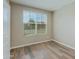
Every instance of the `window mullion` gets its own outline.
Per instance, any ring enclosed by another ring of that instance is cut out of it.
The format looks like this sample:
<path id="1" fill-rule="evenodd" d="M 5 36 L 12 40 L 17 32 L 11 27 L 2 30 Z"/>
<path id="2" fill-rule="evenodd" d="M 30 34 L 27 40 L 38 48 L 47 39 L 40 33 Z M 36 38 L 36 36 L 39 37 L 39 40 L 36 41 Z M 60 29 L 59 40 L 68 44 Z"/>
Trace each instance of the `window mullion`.
<path id="1" fill-rule="evenodd" d="M 37 21 L 36 20 L 38 19 L 35 19 L 35 34 L 37 34 Z"/>
<path id="2" fill-rule="evenodd" d="M 35 34 L 37 34 L 37 23 L 35 23 Z"/>

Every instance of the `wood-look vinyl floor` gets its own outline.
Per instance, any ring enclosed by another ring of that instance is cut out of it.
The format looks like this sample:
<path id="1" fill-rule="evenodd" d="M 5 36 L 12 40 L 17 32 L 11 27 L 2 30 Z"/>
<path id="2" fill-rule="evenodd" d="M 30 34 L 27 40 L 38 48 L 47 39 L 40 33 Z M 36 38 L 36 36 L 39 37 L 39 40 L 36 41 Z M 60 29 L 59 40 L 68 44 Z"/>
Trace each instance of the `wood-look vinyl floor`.
<path id="1" fill-rule="evenodd" d="M 11 58 L 9 59 L 75 59 L 75 54 L 74 50 L 67 48 L 65 48 L 53 42 L 45 42 L 47 43 L 42 43 L 38 44 L 25 47 L 20 48 L 12 49 L 10 53 L 11 53 L 10 56 L 11 54 Z"/>

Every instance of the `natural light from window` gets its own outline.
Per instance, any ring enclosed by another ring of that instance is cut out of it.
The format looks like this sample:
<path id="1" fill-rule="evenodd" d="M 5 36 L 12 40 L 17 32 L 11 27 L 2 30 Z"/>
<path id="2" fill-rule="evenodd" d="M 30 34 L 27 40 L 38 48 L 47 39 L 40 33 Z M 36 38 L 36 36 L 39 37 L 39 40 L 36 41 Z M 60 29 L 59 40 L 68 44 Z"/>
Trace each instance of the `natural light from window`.
<path id="1" fill-rule="evenodd" d="M 38 13 L 30 11 L 23 11 L 23 17 L 24 31 L 24 35 L 27 35 L 34 34 L 32 35 L 37 34 L 43 34 L 47 33 L 47 14 L 42 13 Z"/>

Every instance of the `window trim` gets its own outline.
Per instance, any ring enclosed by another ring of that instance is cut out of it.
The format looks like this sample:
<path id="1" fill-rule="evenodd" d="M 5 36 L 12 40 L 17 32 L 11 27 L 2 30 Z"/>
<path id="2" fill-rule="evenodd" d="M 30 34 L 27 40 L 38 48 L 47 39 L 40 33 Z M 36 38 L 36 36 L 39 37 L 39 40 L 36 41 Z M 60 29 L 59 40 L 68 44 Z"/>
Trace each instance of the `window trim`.
<path id="1" fill-rule="evenodd" d="M 35 33 L 26 35 L 23 35 L 26 37 L 38 35 L 46 35 L 47 33 L 48 28 L 47 30 L 48 25 L 47 27 L 48 23 L 48 14 L 47 13 L 37 12 L 33 11 L 35 12 L 27 10 L 24 10 L 23 10 L 23 13 L 24 15 L 24 11 L 28 12 L 32 12 L 38 14 L 43 14 L 47 15 L 47 17 L 45 25 L 45 32 L 43 33 L 37 33 L 37 22 L 35 20 Z M 30 23 L 28 24 L 32 24 L 34 23 Z M 24 21 L 23 24 L 24 25 Z M 40 23 L 39 22 L 39 24 L 40 24 Z M 23 27 L 24 27 L 25 26 L 23 26 Z"/>

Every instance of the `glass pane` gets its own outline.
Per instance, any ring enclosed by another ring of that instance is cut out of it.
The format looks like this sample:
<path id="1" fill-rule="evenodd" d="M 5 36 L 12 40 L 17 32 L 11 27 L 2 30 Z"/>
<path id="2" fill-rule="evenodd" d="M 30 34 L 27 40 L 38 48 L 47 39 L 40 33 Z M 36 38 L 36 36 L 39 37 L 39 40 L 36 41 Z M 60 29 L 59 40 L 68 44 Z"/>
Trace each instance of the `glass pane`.
<path id="1" fill-rule="evenodd" d="M 41 24 L 41 19 L 42 21 L 41 16 L 43 15 L 39 14 L 36 14 L 36 22 L 39 24 Z"/>
<path id="2" fill-rule="evenodd" d="M 37 24 L 37 33 L 45 33 L 46 31 L 47 18 L 47 15 L 45 14 L 39 14 L 38 16 L 40 17 L 36 20 L 38 21 Z"/>
<path id="3" fill-rule="evenodd" d="M 23 23 L 28 23 L 29 21 L 29 14 L 31 13 L 24 11 L 23 12 Z"/>
<path id="4" fill-rule="evenodd" d="M 35 32 L 35 14 L 31 12 L 24 11 L 23 13 L 23 17 L 24 29 L 24 35 L 34 34 Z"/>
<path id="5" fill-rule="evenodd" d="M 32 12 L 30 12 L 29 15 L 29 23 L 35 24 L 36 18 L 36 14 Z"/>
<path id="6" fill-rule="evenodd" d="M 24 35 L 33 34 L 35 33 L 35 24 L 31 24 L 27 23 L 28 24 L 24 24 Z"/>
<path id="7" fill-rule="evenodd" d="M 40 17 L 42 17 L 41 20 L 41 21 L 43 24 L 47 24 L 47 16 L 48 15 L 44 14 Z"/>
<path id="8" fill-rule="evenodd" d="M 37 33 L 45 33 L 46 31 L 46 24 L 37 24 Z"/>

